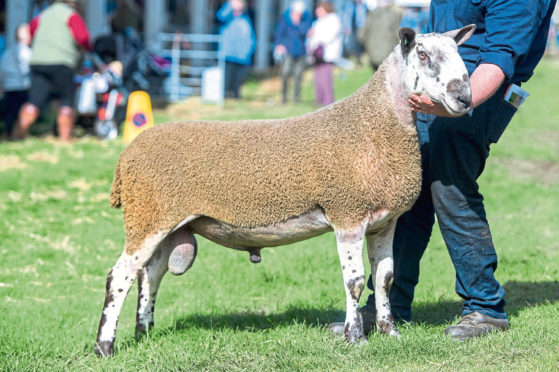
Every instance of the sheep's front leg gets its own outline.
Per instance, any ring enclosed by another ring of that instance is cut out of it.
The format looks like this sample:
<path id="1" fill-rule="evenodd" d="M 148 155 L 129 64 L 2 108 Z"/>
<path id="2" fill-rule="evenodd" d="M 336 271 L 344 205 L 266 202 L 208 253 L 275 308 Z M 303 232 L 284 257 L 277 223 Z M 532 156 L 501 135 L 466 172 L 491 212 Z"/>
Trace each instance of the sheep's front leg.
<path id="1" fill-rule="evenodd" d="M 141 269 L 138 274 L 138 299 L 136 321 L 135 338 L 139 338 L 154 326 L 154 309 L 157 293 L 162 279 L 167 270 L 169 257 L 173 246 L 169 244 L 161 246 L 153 255 L 146 266 Z"/>
<path id="2" fill-rule="evenodd" d="M 390 307 L 389 294 L 393 279 L 393 250 L 392 246 L 396 223 L 396 219 L 386 228 L 375 235 L 367 235 L 367 241 L 368 255 L 371 266 L 373 284 L 375 291 L 375 300 L 377 313 L 376 318 L 377 329 L 382 333 L 392 336 L 399 336 L 399 332 L 394 322 Z"/>
<path id="3" fill-rule="evenodd" d="M 361 315 L 358 310 L 359 302 L 360 297 L 365 284 L 365 279 L 363 261 L 362 255 L 363 249 L 365 226 L 359 226 L 358 228 L 347 230 L 335 230 L 337 242 L 338 252 L 342 269 L 346 298 L 346 316 L 344 330 L 344 335 L 349 342 L 355 342 L 366 341 L 363 330 L 363 324 Z"/>

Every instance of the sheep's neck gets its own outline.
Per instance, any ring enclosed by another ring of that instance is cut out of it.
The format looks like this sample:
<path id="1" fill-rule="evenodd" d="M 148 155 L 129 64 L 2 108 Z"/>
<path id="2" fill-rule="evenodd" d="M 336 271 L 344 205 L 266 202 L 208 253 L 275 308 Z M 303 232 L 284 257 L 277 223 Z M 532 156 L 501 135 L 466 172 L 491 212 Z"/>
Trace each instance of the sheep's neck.
<path id="1" fill-rule="evenodd" d="M 386 78 L 388 87 L 393 100 L 395 113 L 399 120 L 404 124 L 411 126 L 415 126 L 415 113 L 412 112 L 408 103 L 408 98 L 410 93 L 406 88 L 403 79 L 404 74 L 403 65 L 405 63 L 401 54 L 397 48 L 389 57 L 387 63 Z"/>

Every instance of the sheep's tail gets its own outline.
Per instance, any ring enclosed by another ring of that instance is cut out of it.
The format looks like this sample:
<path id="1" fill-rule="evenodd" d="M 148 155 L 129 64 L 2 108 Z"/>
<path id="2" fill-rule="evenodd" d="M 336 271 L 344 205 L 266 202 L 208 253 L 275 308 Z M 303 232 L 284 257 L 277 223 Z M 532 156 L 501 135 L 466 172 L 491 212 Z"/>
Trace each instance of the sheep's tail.
<path id="1" fill-rule="evenodd" d="M 111 207 L 116 208 L 121 208 L 121 190 L 122 184 L 121 180 L 120 161 L 120 157 L 115 168 L 114 179 L 112 185 L 110 196 L 110 203 Z"/>

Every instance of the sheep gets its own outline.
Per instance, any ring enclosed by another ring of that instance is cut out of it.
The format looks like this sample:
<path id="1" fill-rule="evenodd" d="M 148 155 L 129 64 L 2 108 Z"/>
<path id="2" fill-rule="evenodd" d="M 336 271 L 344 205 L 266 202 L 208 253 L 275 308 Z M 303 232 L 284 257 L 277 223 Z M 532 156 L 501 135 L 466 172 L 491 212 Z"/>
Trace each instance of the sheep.
<path id="1" fill-rule="evenodd" d="M 365 237 L 376 291 L 377 327 L 380 332 L 395 336 L 400 335 L 391 315 L 388 297 L 393 275 L 392 242 L 396 221 L 401 214 L 411 208 L 419 193 L 421 181 L 420 155 L 414 117 L 407 103 L 410 92 L 421 93 L 444 105 L 450 114 L 461 114 L 470 109 L 471 95 L 467 71 L 455 47 L 470 37 L 476 26 L 472 25 L 444 34 L 415 35 L 413 30 L 404 28 L 399 31 L 400 43 L 370 80 L 351 96 L 311 113 L 286 119 L 227 122 L 178 122 L 157 126 L 139 135 L 122 153 L 116 166 L 110 201 L 113 207 L 122 208 L 126 235 L 124 251 L 107 276 L 105 300 L 94 351 L 100 356 L 112 355 L 118 317 L 124 300 L 133 282 L 138 279 L 137 337 L 153 326 L 154 303 L 160 282 L 167 269 L 179 276 L 193 264 L 197 250 L 194 234 L 199 234 L 223 246 L 249 252 L 251 262 L 260 262 L 261 247 L 284 245 L 333 231 L 336 237 L 346 295 L 345 337 L 350 342 L 366 342 L 358 306 L 365 281 L 362 253 Z"/>

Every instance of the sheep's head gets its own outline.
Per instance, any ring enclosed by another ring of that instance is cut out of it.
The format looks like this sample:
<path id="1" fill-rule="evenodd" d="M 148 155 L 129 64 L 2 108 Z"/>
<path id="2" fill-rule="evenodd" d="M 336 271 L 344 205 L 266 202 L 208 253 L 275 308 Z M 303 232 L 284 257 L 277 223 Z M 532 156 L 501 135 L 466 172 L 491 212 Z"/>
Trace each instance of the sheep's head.
<path id="1" fill-rule="evenodd" d="M 472 97 L 468 73 L 463 61 L 458 53 L 457 47 L 469 39 L 475 30 L 475 25 L 469 25 L 459 29 L 440 34 L 433 33 L 416 35 L 414 31 L 408 28 L 402 28 L 399 32 L 401 53 L 404 61 L 404 83 L 409 93 L 424 94 L 434 101 L 442 104 L 450 114 L 457 115 L 469 110 L 471 106 Z"/>

